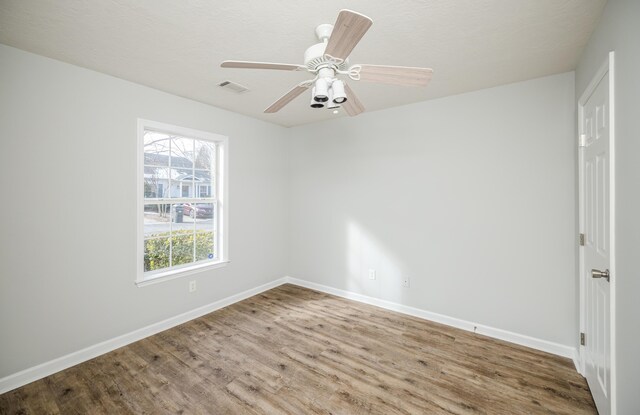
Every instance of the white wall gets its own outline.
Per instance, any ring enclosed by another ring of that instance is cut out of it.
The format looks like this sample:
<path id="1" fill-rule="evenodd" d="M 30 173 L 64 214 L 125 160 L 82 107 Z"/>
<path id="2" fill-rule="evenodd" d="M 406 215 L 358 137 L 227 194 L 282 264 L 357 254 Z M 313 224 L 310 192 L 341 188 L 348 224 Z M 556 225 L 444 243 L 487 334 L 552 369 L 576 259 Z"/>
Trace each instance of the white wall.
<path id="1" fill-rule="evenodd" d="M 570 73 L 323 123 L 286 129 L 107 76 L 0 45 L 0 180 L 5 207 L 0 223 L 0 378 L 275 279 L 286 274 L 573 347 L 577 330 L 575 294 L 574 79 Z M 139 288 L 135 287 L 135 213 L 136 119 L 140 117 L 230 136 L 231 265 L 198 276 L 198 292 L 189 295 L 186 278 Z M 371 282 L 366 275 L 369 268 L 377 269 L 377 279 Z M 411 288 L 402 288 L 401 277 L 411 277 Z"/>
<path id="2" fill-rule="evenodd" d="M 19 371 L 281 277 L 287 266 L 286 212 L 288 204 L 287 131 L 283 128 L 77 67 L 0 45 L 0 185 L 3 205 L 0 221 L 0 378 Z M 136 121 L 140 117 L 230 136 L 230 266 L 195 276 L 199 290 L 189 295 L 187 285 L 192 278 L 174 280 L 140 288 L 134 286 L 136 261 Z"/>
<path id="3" fill-rule="evenodd" d="M 293 128 L 291 148 L 291 276 L 296 277 L 573 347 L 577 338 L 575 282 L 575 191 L 574 74 L 568 73 L 362 115 L 354 119 L 341 119 Z M 377 269 L 377 280 L 368 279 L 368 268 Z M 410 276 L 410 288 L 401 287 L 402 276 Z"/>
<path id="4" fill-rule="evenodd" d="M 640 343 L 640 278 L 637 259 L 640 251 L 640 133 L 638 127 L 640 116 L 640 31 L 640 2 L 635 0 L 610 0 L 605 7 L 603 15 L 582 56 L 576 71 L 576 99 L 580 96 L 610 51 L 615 49 L 615 89 L 616 121 L 615 125 L 616 181 L 616 272 L 613 276 L 616 282 L 616 304 L 617 334 L 616 338 L 617 372 L 617 414 L 640 414 L 640 355 L 637 348 Z"/>

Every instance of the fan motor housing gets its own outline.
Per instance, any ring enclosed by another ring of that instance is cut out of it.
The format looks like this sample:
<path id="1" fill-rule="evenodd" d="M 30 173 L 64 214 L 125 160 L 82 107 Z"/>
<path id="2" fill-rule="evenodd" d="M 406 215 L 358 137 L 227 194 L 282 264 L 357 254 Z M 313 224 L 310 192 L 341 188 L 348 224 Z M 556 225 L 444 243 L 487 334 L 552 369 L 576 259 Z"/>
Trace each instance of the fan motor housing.
<path id="1" fill-rule="evenodd" d="M 312 71 L 316 71 L 324 67 L 332 67 L 336 69 L 344 71 L 348 70 L 348 60 L 338 63 L 330 59 L 327 59 L 324 54 L 327 44 L 323 42 L 322 43 L 318 43 L 308 48 L 304 54 L 304 63 L 307 68 Z"/>

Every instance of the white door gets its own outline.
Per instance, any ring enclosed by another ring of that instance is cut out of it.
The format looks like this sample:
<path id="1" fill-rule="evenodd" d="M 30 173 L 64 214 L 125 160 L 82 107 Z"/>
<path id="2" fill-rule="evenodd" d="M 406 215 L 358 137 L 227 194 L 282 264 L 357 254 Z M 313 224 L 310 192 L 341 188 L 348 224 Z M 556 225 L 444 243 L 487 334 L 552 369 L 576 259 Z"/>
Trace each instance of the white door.
<path id="1" fill-rule="evenodd" d="M 611 255 L 610 230 L 610 137 L 609 72 L 601 79 L 584 104 L 581 117 L 584 149 L 583 158 L 584 189 L 583 210 L 585 240 L 584 245 L 583 287 L 585 288 L 585 326 L 585 374 L 600 415 L 608 415 L 611 411 L 611 361 L 610 288 L 609 275 Z"/>

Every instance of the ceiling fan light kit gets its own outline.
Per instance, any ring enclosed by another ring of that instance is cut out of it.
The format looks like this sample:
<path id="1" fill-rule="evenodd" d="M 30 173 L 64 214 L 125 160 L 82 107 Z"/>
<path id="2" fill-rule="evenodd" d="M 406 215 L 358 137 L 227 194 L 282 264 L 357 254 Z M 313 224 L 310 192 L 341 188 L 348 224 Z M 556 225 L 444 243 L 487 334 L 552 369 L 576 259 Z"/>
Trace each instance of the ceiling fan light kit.
<path id="1" fill-rule="evenodd" d="M 312 89 L 312 94 L 310 106 L 312 108 L 323 108 L 326 106 L 325 105 L 322 101 L 318 101 L 316 98 L 316 89 L 314 86 Z"/>
<path id="2" fill-rule="evenodd" d="M 344 88 L 344 82 L 338 79 L 334 79 L 331 89 L 332 95 L 332 101 L 337 104 L 341 104 L 347 101 L 347 97 Z"/>
<path id="3" fill-rule="evenodd" d="M 335 96 L 334 95 L 333 88 L 329 90 L 329 100 L 327 103 L 327 109 L 332 110 L 336 110 L 340 107 L 340 103 L 336 102 Z"/>
<path id="4" fill-rule="evenodd" d="M 306 71 L 315 75 L 314 79 L 301 82 L 266 109 L 264 113 L 275 113 L 305 91 L 311 88 L 311 108 L 326 108 L 334 111 L 334 115 L 342 103 L 348 115 L 355 116 L 364 111 L 364 107 L 352 90 L 339 76 L 346 77 L 354 81 L 374 82 L 402 86 L 426 86 L 432 77 L 432 69 L 426 68 L 376 65 L 349 65 L 348 56 L 373 23 L 371 19 L 359 13 L 346 9 L 340 11 L 334 25 L 324 24 L 317 26 L 315 32 L 320 42 L 309 47 L 304 54 L 304 65 L 240 61 L 224 61 L 220 66 L 224 68 L 264 69 L 294 71 Z"/>
<path id="5" fill-rule="evenodd" d="M 315 101 L 320 102 L 326 102 L 330 99 L 328 98 L 329 92 L 330 84 L 332 80 L 328 77 L 324 78 L 320 78 L 316 80 L 312 96 Z"/>

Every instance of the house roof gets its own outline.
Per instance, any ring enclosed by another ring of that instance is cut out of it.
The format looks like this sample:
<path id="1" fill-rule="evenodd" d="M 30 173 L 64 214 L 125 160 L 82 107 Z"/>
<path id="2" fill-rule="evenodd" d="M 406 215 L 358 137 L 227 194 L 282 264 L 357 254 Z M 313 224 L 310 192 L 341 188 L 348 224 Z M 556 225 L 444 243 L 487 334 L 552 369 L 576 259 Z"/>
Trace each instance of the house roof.
<path id="1" fill-rule="evenodd" d="M 145 166 L 144 167 L 144 174 L 145 178 L 168 179 L 179 181 L 191 181 L 193 176 L 198 181 L 205 182 L 211 180 L 211 172 L 204 170 L 193 170 L 193 162 L 187 158 L 178 156 L 172 156 L 169 164 L 169 156 L 164 154 L 149 153 L 145 152 L 144 157 Z M 171 163 L 171 169 L 168 168 Z"/>
<path id="2" fill-rule="evenodd" d="M 163 154 L 144 152 L 144 161 L 145 165 L 164 166 L 169 166 L 169 155 Z M 177 156 L 171 156 L 171 167 L 193 168 L 193 165 L 192 161 L 185 157 Z"/>

